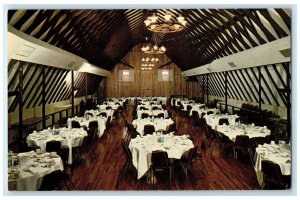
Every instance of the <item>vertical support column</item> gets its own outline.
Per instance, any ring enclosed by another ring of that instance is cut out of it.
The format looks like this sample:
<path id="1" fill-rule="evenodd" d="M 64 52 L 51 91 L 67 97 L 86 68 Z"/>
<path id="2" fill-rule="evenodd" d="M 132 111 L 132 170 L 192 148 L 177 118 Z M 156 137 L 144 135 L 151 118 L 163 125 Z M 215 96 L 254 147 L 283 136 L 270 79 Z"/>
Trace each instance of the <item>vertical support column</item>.
<path id="1" fill-rule="evenodd" d="M 45 67 L 46 66 L 42 65 L 42 125 L 44 130 L 46 127 L 46 116 L 45 105 L 46 103 L 45 98 L 46 94 L 45 93 L 46 87 L 46 83 L 45 78 L 46 80 L 45 73 Z"/>
<path id="2" fill-rule="evenodd" d="M 203 103 L 205 103 L 205 79 L 204 81 L 205 76 L 203 74 L 202 77 L 202 90 L 203 96 L 202 94 L 203 99 L 202 97 Z"/>
<path id="3" fill-rule="evenodd" d="M 262 78 L 261 67 L 258 67 L 259 75 L 259 109 L 261 112 L 261 107 L 262 99 L 261 95 L 262 91 L 262 84 L 261 86 L 262 80 L 261 82 Z"/>
<path id="4" fill-rule="evenodd" d="M 290 139 L 291 135 L 291 88 L 292 90 L 290 82 L 291 80 L 290 73 L 291 75 L 290 70 L 290 63 L 286 63 L 286 65 L 284 65 L 286 72 L 286 77 L 287 81 L 286 79 L 287 86 L 286 90 L 287 94 L 287 130 L 288 136 Z"/>
<path id="5" fill-rule="evenodd" d="M 71 70 L 71 101 L 72 107 L 71 112 L 71 116 L 74 117 L 74 72 L 75 71 Z"/>
<path id="6" fill-rule="evenodd" d="M 226 70 L 225 75 L 225 108 L 227 114 L 228 112 L 228 73 Z"/>
<path id="7" fill-rule="evenodd" d="M 207 100 L 207 104 L 209 100 L 209 82 L 208 84 L 209 80 L 209 77 L 207 73 L 206 76 L 206 90 Z"/>
<path id="8" fill-rule="evenodd" d="M 23 97 L 22 99 L 23 93 L 23 62 L 20 62 L 18 69 L 19 82 L 18 87 L 18 95 L 19 111 L 19 125 L 18 130 L 19 136 L 18 134 L 19 139 L 22 139 L 23 137 Z"/>
<path id="9" fill-rule="evenodd" d="M 87 103 L 88 93 L 88 73 L 86 73 L 86 77 L 85 88 L 85 97 Z"/>

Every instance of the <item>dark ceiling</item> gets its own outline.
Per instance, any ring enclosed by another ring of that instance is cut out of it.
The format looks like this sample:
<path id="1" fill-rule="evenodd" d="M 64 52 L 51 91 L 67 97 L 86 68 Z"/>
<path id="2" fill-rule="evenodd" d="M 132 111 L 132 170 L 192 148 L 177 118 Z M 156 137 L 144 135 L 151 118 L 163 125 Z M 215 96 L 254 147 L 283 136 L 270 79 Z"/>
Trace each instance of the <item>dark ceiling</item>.
<path id="1" fill-rule="evenodd" d="M 286 36 L 290 35 L 291 25 L 291 11 L 287 9 L 164 9 L 154 10 L 132 9 L 123 9 L 121 10 L 9 10 L 8 15 L 8 24 L 19 30 L 32 36 L 75 54 L 87 60 L 94 65 L 110 70 L 137 44 L 145 42 L 145 37 L 154 40 L 154 34 L 146 29 L 144 24 L 144 20 L 155 11 L 160 18 L 168 11 L 175 17 L 181 15 L 185 17 L 187 22 L 187 26 L 183 31 L 176 33 L 163 33 L 155 34 L 158 44 L 163 45 L 167 48 L 167 56 L 183 70 L 189 69 L 210 63 L 216 59 L 254 47 Z"/>

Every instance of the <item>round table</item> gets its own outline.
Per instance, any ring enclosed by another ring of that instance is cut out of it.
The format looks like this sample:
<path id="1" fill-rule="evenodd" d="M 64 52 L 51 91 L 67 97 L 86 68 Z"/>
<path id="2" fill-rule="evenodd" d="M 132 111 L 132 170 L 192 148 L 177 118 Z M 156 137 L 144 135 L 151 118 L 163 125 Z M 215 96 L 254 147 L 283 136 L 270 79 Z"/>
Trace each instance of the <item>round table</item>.
<path id="1" fill-rule="evenodd" d="M 168 158 L 180 159 L 182 156 L 187 154 L 188 150 L 194 147 L 193 142 L 185 136 L 164 135 L 160 135 L 152 134 L 154 135 L 138 136 L 131 140 L 129 144 L 129 148 L 132 154 L 132 158 L 133 164 L 137 170 L 138 174 L 138 179 L 145 175 L 149 169 L 151 165 L 151 158 L 152 152 L 157 150 L 166 151 L 168 154 Z M 163 137 L 163 142 L 160 142 L 160 137 Z"/>
<path id="2" fill-rule="evenodd" d="M 166 131 L 168 126 L 174 123 L 174 121 L 173 120 L 169 118 L 170 119 L 160 119 L 156 118 L 154 119 L 147 118 L 143 119 L 137 119 L 132 122 L 133 126 L 137 129 L 135 130 L 142 135 L 144 134 L 144 126 L 147 124 L 153 125 L 156 131 L 163 129 L 162 130 Z"/>

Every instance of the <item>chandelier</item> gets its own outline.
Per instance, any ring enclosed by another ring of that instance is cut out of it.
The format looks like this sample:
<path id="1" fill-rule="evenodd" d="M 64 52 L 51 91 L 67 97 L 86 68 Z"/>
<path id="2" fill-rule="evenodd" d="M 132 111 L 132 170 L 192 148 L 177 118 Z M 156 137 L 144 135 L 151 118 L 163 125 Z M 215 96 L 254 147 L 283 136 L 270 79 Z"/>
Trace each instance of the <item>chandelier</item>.
<path id="1" fill-rule="evenodd" d="M 148 54 L 162 54 L 166 52 L 166 48 L 163 45 L 159 47 L 158 48 L 156 36 L 154 32 L 152 39 L 154 39 L 154 41 L 155 45 L 154 45 L 149 42 L 146 46 L 142 45 L 144 46 L 140 49 L 145 53 Z M 146 41 L 148 41 L 148 37 L 146 37 Z"/>
<path id="2" fill-rule="evenodd" d="M 155 65 L 155 63 L 159 61 L 159 59 L 154 57 L 151 58 L 151 59 L 148 57 L 144 58 L 143 56 L 142 61 L 143 63 L 141 65 L 141 70 L 152 70 L 152 69 Z"/>
<path id="3" fill-rule="evenodd" d="M 176 18 L 177 20 L 177 21 L 172 19 L 172 15 L 168 12 L 163 16 L 164 20 L 165 21 L 160 21 L 154 12 L 153 15 L 148 17 L 147 18 L 144 22 L 148 30 L 153 31 L 151 32 L 170 33 L 182 31 L 185 26 L 186 26 L 187 22 L 184 17 L 180 16 Z"/>
<path id="4" fill-rule="evenodd" d="M 141 70 L 152 70 L 152 68 L 156 65 L 152 64 L 148 64 L 144 63 L 145 64 L 141 64 Z"/>
<path id="5" fill-rule="evenodd" d="M 141 49 L 144 53 L 149 54 L 161 54 L 165 53 L 166 49 L 163 45 L 160 47 L 159 47 L 155 44 L 156 45 L 152 46 L 148 44 L 148 45 L 142 47 Z"/>
<path id="6" fill-rule="evenodd" d="M 151 59 L 148 57 L 144 58 L 143 56 L 142 61 L 143 62 L 157 62 L 160 60 L 157 58 L 152 57 Z"/>

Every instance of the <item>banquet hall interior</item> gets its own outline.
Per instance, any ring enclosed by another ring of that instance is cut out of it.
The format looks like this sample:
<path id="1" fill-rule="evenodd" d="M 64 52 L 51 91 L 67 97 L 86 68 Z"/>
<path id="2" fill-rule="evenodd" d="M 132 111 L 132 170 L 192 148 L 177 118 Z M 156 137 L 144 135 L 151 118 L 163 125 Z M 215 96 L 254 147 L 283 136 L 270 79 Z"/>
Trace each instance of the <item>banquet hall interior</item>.
<path id="1" fill-rule="evenodd" d="M 263 192 L 271 190 L 290 191 L 294 182 L 292 166 L 292 100 L 292 61 L 291 56 L 292 8 L 267 7 L 256 9 L 249 8 L 135 9 L 8 9 L 7 14 L 7 63 L 6 67 L 7 93 L 7 120 L 6 183 L 8 191 L 180 191 L 259 190 Z"/>

